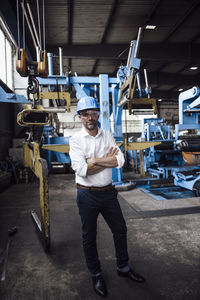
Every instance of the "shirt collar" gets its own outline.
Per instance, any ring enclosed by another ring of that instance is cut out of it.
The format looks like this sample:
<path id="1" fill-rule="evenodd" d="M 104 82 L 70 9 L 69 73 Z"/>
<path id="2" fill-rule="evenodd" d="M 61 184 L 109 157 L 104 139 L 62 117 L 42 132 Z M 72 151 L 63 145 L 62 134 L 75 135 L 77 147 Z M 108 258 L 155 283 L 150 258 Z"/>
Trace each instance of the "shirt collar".
<path id="1" fill-rule="evenodd" d="M 89 134 L 84 127 L 83 125 L 81 131 L 81 132 L 83 136 L 91 136 Z M 95 137 L 95 138 L 99 136 L 100 134 L 101 136 L 102 131 L 103 130 L 98 128 L 98 132 L 96 136 Z"/>

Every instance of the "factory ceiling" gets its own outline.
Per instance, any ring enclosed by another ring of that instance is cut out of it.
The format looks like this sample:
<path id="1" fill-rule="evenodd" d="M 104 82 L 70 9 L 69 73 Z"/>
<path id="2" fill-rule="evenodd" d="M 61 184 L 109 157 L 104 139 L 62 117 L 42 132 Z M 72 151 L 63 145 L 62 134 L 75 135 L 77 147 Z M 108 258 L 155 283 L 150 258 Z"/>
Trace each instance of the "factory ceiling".
<path id="1" fill-rule="evenodd" d="M 119 66 L 126 64 L 130 42 L 136 39 L 139 27 L 142 27 L 142 34 L 138 57 L 142 59 L 141 70 L 141 79 L 143 83 L 143 68 L 147 69 L 148 78 L 149 84 L 152 88 L 152 97 L 166 99 L 177 99 L 181 89 L 185 90 L 200 83 L 200 0 L 194 0 L 82 0 L 44 0 L 45 14 L 45 32 L 46 48 L 47 52 L 52 52 L 54 56 L 54 72 L 59 74 L 58 65 L 59 65 L 58 52 L 58 47 L 62 47 L 63 51 L 64 65 L 64 72 L 78 73 L 78 75 L 97 76 L 102 73 L 109 74 L 109 76 L 115 77 Z M 35 21 L 36 27 L 38 25 L 36 0 L 28 0 Z M 16 1 L 9 0 L 9 2 L 15 15 L 16 15 Z M 29 36 L 27 39 L 27 47 L 33 50 L 32 41 Z M 156 29 L 146 29 L 146 25 L 154 25 Z M 39 7 L 42 15 L 42 5 L 43 1 L 39 1 Z M 189 69 L 193 66 L 193 70 Z"/>

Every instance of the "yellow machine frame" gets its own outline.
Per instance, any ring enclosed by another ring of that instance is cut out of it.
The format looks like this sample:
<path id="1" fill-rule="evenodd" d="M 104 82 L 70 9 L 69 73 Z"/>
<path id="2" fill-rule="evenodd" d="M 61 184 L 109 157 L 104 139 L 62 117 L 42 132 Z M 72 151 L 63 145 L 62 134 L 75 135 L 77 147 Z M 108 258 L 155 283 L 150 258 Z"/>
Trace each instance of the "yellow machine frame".
<path id="1" fill-rule="evenodd" d="M 125 151 L 132 150 L 130 151 L 135 151 L 139 150 L 140 160 L 140 174 L 141 176 L 145 176 L 144 161 L 144 150 L 157 145 L 161 144 L 161 142 L 152 142 L 154 141 L 148 142 L 127 142 L 127 139 L 125 139 L 125 146 L 124 144 Z M 137 162 L 136 163 L 137 165 Z"/>
<path id="2" fill-rule="evenodd" d="M 141 108 L 146 105 L 151 105 L 153 110 L 154 114 L 158 114 L 157 102 L 156 99 L 152 98 L 134 98 L 129 102 L 128 103 L 128 107 L 130 116 L 132 113 L 132 108 L 134 108 L 134 104 L 135 105 L 139 106 L 140 104 Z"/>
<path id="3" fill-rule="evenodd" d="M 69 92 L 39 92 L 39 99 L 43 100 L 44 99 L 50 99 L 61 100 L 65 100 L 67 108 L 67 112 L 70 112 L 71 111 L 70 94 Z M 37 95 L 33 95 L 35 96 L 36 99 L 37 97 Z"/>
<path id="4" fill-rule="evenodd" d="M 36 108 L 32 108 L 32 106 L 28 104 L 25 107 L 25 109 L 18 113 L 17 117 L 17 121 L 18 125 L 23 126 L 21 127 L 34 126 L 40 126 L 49 125 L 50 123 L 50 114 L 49 110 L 45 110 L 42 105 L 36 105 Z M 27 114 L 32 113 L 39 114 L 46 113 L 48 116 L 48 118 L 46 122 L 29 122 L 25 121 L 25 118 Z"/>
<path id="5" fill-rule="evenodd" d="M 40 153 L 39 144 L 35 142 L 29 143 L 25 142 L 24 145 L 24 166 L 30 168 L 40 181 L 40 204 L 41 218 L 41 222 L 34 211 L 31 212 L 32 216 L 42 236 L 42 241 L 43 239 L 44 243 L 45 250 L 48 250 L 50 246 L 50 231 L 49 208 L 49 204 L 48 181 L 48 168 L 47 161 L 44 159 L 40 157 Z"/>
<path id="6" fill-rule="evenodd" d="M 34 142 L 29 143 L 25 141 L 24 146 L 24 166 L 30 168 L 39 180 L 40 182 L 40 203 L 41 221 L 38 217 L 35 211 L 32 211 L 31 214 L 38 229 L 41 235 L 45 250 L 47 251 L 50 247 L 50 224 L 49 201 L 49 197 L 48 174 L 48 168 L 47 161 L 40 156 L 40 148 L 38 143 Z M 69 145 L 47 145 L 43 144 L 42 149 L 60 152 L 65 153 L 69 153 Z"/>

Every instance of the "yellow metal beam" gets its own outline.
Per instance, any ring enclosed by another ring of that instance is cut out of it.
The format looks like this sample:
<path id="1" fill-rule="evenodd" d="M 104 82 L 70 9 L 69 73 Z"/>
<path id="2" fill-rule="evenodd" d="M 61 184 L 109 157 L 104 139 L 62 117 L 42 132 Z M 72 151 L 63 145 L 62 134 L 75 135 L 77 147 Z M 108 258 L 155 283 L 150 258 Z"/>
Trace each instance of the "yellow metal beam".
<path id="1" fill-rule="evenodd" d="M 70 148 L 69 144 L 43 144 L 42 147 L 42 149 L 52 151 L 64 153 L 69 153 L 70 149 Z M 120 147 L 124 144 L 122 142 L 118 142 L 116 143 L 118 147 Z"/>
<path id="2" fill-rule="evenodd" d="M 129 141 L 128 145 L 126 141 L 125 142 L 125 150 L 143 150 L 151 147 L 154 146 L 161 144 L 161 142 L 136 142 L 130 143 Z M 70 149 L 69 144 L 43 144 L 42 147 L 42 149 L 46 150 L 59 152 L 64 153 L 69 153 Z M 119 142 L 117 144 L 119 148 L 123 143 L 121 142 Z"/>
<path id="3" fill-rule="evenodd" d="M 43 144 L 42 147 L 42 149 L 53 151 L 64 153 L 69 153 L 69 145 L 67 144 Z"/>
<path id="4" fill-rule="evenodd" d="M 70 112 L 70 93 L 68 92 L 39 92 L 39 99 L 51 99 L 60 100 L 64 100 L 66 101 L 67 111 L 68 112 Z M 37 95 L 34 96 L 37 97 Z"/>
<path id="5" fill-rule="evenodd" d="M 127 143 L 125 139 L 125 148 L 126 152 L 128 150 L 143 150 L 149 148 L 153 146 L 156 146 L 162 143 L 163 142 L 137 142 Z"/>

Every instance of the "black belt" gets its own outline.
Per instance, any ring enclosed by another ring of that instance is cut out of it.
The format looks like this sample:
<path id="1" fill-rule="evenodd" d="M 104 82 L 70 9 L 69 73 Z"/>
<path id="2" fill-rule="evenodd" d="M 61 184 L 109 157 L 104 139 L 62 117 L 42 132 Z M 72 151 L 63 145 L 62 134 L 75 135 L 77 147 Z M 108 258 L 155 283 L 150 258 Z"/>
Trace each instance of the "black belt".
<path id="1" fill-rule="evenodd" d="M 89 190 L 94 191 L 106 191 L 114 189 L 114 187 L 112 184 L 106 185 L 108 186 L 98 187 L 92 186 L 90 187 L 78 184 L 77 183 L 77 188 Z"/>

